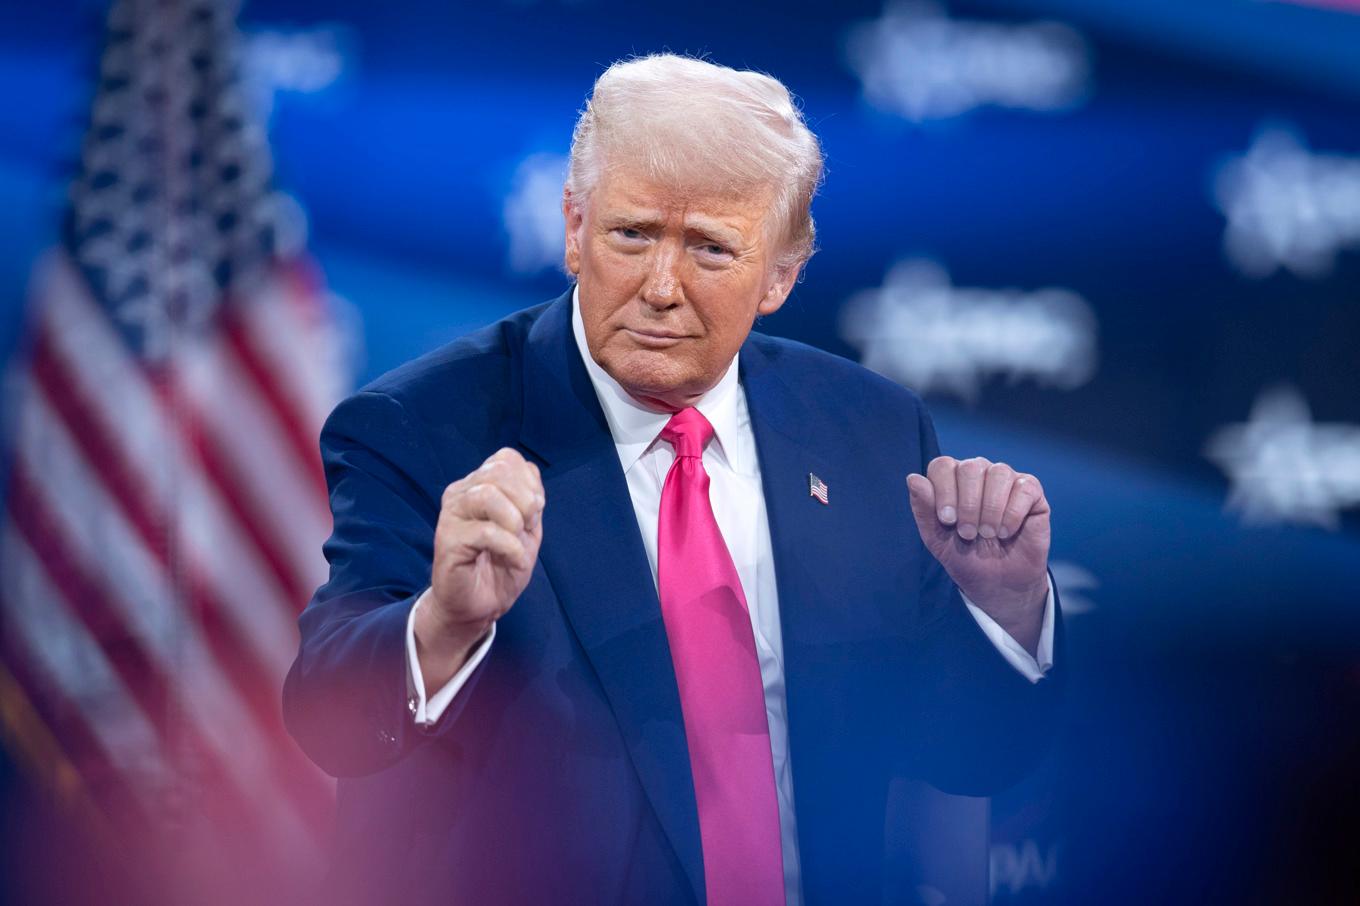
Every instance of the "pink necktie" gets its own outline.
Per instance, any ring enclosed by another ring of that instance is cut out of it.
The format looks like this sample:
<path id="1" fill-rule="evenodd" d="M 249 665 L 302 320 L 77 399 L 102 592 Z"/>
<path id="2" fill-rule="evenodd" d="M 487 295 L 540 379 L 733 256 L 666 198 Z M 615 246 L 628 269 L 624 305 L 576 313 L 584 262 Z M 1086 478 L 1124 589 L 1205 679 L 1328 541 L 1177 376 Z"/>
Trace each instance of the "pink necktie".
<path id="1" fill-rule="evenodd" d="M 778 804 L 761 676 L 747 604 L 737 572 L 714 517 L 709 498 L 709 478 L 702 464 L 702 451 L 713 435 L 712 425 L 693 407 L 675 413 L 660 435 L 673 445 L 677 457 L 665 480 L 660 503 L 658 533 L 658 581 L 660 601 L 681 700 L 700 825 L 707 901 L 711 906 L 760 906 L 785 903 Z"/>

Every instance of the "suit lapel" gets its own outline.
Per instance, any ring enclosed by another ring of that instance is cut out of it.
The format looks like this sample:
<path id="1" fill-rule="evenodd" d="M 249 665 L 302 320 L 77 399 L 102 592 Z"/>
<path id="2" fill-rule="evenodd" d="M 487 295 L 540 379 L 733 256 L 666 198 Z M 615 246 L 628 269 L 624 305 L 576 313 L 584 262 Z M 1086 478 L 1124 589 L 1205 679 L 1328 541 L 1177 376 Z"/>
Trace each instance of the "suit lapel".
<path id="1" fill-rule="evenodd" d="M 575 345 L 571 327 L 571 293 L 553 303 L 534 324 L 525 343 L 523 444 L 540 459 L 547 503 L 540 560 L 570 624 L 605 691 L 644 789 L 690 880 L 696 900 L 702 901 L 704 888 L 700 834 L 680 702 L 658 598 L 627 487 L 605 417 Z"/>
<path id="2" fill-rule="evenodd" d="M 806 409 L 779 375 L 770 351 L 750 338 L 741 351 L 740 368 L 758 454 L 774 557 L 782 635 L 786 648 L 816 644 L 821 634 L 814 618 L 818 587 L 824 584 L 820 576 L 835 565 L 821 556 L 836 539 L 827 537 L 815 516 L 820 505 L 810 497 L 808 479 L 810 472 L 833 483 L 835 463 L 812 444 Z"/>
<path id="3" fill-rule="evenodd" d="M 820 505 L 809 494 L 808 473 L 812 472 L 828 482 L 834 502 L 838 461 L 834 456 L 834 446 L 817 445 L 809 428 L 807 408 L 780 377 L 774 358 L 779 352 L 751 337 L 742 348 L 740 366 L 760 466 L 774 561 L 783 650 L 789 744 L 794 771 L 795 803 L 800 802 L 799 779 L 814 776 L 815 754 L 837 741 L 826 739 L 826 714 L 819 714 L 817 702 L 826 700 L 826 689 L 819 689 L 815 670 L 826 642 L 823 589 L 836 582 L 838 564 L 845 561 L 834 548 L 844 541 L 826 530 Z M 799 838 L 804 890 L 817 889 L 815 848 L 819 839 L 813 816 L 800 808 Z M 809 788 L 801 797 L 804 804 L 824 791 Z"/>

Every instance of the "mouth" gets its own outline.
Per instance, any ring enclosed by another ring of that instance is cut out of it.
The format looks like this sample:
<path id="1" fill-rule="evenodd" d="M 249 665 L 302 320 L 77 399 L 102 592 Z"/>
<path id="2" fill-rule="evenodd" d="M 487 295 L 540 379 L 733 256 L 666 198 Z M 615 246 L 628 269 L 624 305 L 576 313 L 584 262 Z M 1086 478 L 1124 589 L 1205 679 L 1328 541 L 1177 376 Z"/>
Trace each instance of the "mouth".
<path id="1" fill-rule="evenodd" d="M 626 327 L 622 329 L 634 343 L 645 348 L 661 349 L 676 345 L 688 337 L 688 335 L 673 331 L 656 328 L 636 329 Z"/>

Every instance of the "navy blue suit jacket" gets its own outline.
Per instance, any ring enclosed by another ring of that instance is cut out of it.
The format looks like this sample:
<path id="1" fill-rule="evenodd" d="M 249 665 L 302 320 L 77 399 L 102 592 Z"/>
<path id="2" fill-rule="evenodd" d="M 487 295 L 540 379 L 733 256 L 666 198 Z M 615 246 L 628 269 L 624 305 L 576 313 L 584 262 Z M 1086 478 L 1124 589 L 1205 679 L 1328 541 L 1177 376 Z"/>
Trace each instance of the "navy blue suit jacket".
<path id="1" fill-rule="evenodd" d="M 300 618 L 301 647 L 283 690 L 286 722 L 309 757 L 340 780 L 333 897 L 346 901 L 481 903 L 702 903 L 704 868 L 681 710 L 659 603 L 615 447 L 572 335 L 570 293 L 443 347 L 381 378 L 341 404 L 324 427 L 322 445 L 335 523 L 326 548 L 331 574 Z M 986 793 L 1008 785 L 1036 763 L 1049 732 L 1058 676 L 1032 685 L 1007 664 L 982 633 L 915 529 L 904 481 L 939 452 L 931 422 L 915 395 L 845 360 L 796 343 L 752 334 L 740 350 L 739 375 L 748 400 L 769 516 L 784 648 L 789 734 L 805 893 L 809 902 L 880 902 L 886 794 L 893 776 L 921 777 L 948 791 Z M 421 731 L 408 713 L 404 635 L 409 609 L 429 583 L 433 535 L 443 489 L 506 445 L 540 464 L 546 493 L 543 544 L 529 586 L 499 624 L 491 652 L 435 727 Z M 809 496 L 809 471 L 828 483 L 830 506 Z"/>

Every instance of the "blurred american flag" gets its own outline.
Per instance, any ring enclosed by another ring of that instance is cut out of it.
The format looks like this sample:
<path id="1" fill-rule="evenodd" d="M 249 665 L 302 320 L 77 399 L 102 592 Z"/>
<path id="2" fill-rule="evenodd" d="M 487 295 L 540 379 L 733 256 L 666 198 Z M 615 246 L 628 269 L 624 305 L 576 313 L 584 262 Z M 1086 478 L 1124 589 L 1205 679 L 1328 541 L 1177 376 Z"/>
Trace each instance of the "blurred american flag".
<path id="1" fill-rule="evenodd" d="M 169 902 L 229 902 L 298 890 L 320 861 L 332 806 L 332 786 L 296 749 L 282 727 L 278 690 L 298 644 L 294 619 L 325 572 L 321 546 L 331 524 L 315 437 L 345 385 L 344 344 L 318 275 L 304 255 L 297 208 L 270 188 L 272 166 L 263 129 L 245 107 L 233 4 L 211 0 L 114 0 L 94 100 L 60 244 L 35 270 L 25 355 L 11 381 L 7 490 L 0 544 L 0 706 L 5 740 L 15 758 L 139 867 Z"/>

